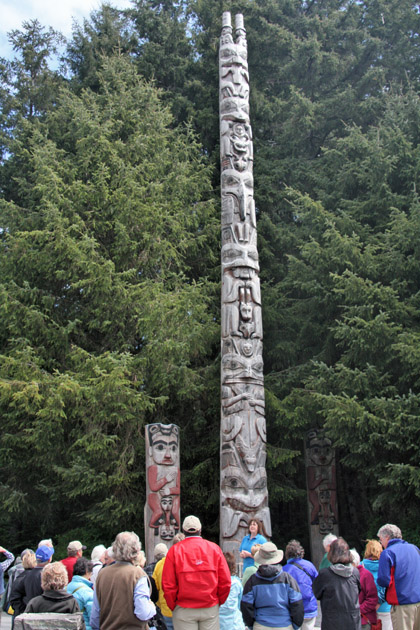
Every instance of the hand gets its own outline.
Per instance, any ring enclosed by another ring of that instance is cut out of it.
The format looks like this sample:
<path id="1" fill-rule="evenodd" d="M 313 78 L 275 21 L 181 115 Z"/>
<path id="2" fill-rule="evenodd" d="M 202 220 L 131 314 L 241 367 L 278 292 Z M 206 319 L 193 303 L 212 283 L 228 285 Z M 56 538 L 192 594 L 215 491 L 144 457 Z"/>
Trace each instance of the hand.
<path id="1" fill-rule="evenodd" d="M 177 471 L 171 471 L 173 472 L 169 472 L 166 476 L 167 481 L 168 479 L 168 482 L 171 482 L 175 480 L 177 476 Z"/>
<path id="2" fill-rule="evenodd" d="M 3 547 L 1 546 L 0 546 L 0 552 L 3 553 L 7 550 Z"/>

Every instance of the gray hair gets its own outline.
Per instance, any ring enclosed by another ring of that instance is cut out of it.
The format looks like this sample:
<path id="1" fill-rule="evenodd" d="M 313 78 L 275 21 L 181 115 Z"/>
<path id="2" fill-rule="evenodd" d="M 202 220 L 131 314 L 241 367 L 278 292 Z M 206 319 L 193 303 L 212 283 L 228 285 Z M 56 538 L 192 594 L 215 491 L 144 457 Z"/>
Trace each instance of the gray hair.
<path id="1" fill-rule="evenodd" d="M 396 538 L 401 539 L 402 539 L 402 533 L 399 527 L 395 525 L 391 524 L 384 524 L 379 530 L 377 534 L 378 537 L 382 537 L 392 539 Z"/>
<path id="2" fill-rule="evenodd" d="M 47 539 L 45 539 L 41 540 L 38 544 L 38 548 L 42 546 L 44 546 L 53 547 L 53 543 L 51 538 Z"/>
<path id="3" fill-rule="evenodd" d="M 126 532 L 128 531 L 119 533 L 116 537 L 112 547 L 114 560 L 134 563 L 137 559 L 141 550 L 141 543 L 138 535 L 133 532 Z"/>
<path id="4" fill-rule="evenodd" d="M 293 540 L 289 541 L 287 545 L 285 550 L 285 554 L 286 560 L 293 558 L 303 558 L 305 553 L 302 545 L 297 540 L 293 539 Z M 252 549 L 251 552 L 252 554 Z"/>
<path id="5" fill-rule="evenodd" d="M 356 567 L 360 565 L 361 561 L 360 555 L 359 554 L 355 548 L 351 548 L 353 549 L 350 549 L 351 560 L 352 564 Z"/>
<path id="6" fill-rule="evenodd" d="M 326 550 L 326 547 L 331 544 L 334 540 L 337 540 L 337 536 L 331 533 L 328 533 L 323 539 L 322 543 L 325 550 Z"/>
<path id="7" fill-rule="evenodd" d="M 99 544 L 93 548 L 91 555 L 91 560 L 94 561 L 99 561 L 100 559 L 106 551 L 106 547 L 102 544 Z"/>

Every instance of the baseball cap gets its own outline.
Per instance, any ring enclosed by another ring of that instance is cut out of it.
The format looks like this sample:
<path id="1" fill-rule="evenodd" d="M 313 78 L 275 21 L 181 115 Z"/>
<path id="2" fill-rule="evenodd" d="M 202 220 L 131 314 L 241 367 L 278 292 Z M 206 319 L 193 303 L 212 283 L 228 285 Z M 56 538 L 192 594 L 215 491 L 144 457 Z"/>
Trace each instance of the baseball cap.
<path id="1" fill-rule="evenodd" d="M 82 545 L 83 544 L 79 541 L 75 540 L 70 542 L 67 547 L 68 551 L 73 551 L 86 550 L 87 548 L 86 546 Z"/>
<path id="2" fill-rule="evenodd" d="M 39 547 L 38 548 L 35 553 L 36 557 L 36 560 L 41 563 L 47 562 L 52 556 L 54 553 L 54 548 L 49 546 L 43 545 Z"/>
<path id="3" fill-rule="evenodd" d="M 186 532 L 191 533 L 195 533 L 200 532 L 202 528 L 200 520 L 196 517 L 192 515 L 188 516 L 184 519 L 182 529 Z"/>

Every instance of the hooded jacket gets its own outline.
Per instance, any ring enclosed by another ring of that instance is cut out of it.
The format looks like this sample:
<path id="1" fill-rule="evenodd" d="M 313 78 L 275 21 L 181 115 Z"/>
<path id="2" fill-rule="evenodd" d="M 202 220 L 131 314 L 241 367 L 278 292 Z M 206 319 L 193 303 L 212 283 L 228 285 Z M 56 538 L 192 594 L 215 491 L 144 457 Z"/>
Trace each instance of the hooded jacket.
<path id="1" fill-rule="evenodd" d="M 420 602 L 420 551 L 416 546 L 401 539 L 390 539 L 386 548 L 380 555 L 377 583 L 387 588 L 386 595 L 387 602 L 392 605 L 403 605 L 412 604 Z"/>
<path id="2" fill-rule="evenodd" d="M 90 621 L 91 612 L 93 601 L 93 584 L 87 579 L 82 576 L 77 575 L 73 575 L 73 579 L 67 586 L 67 592 L 75 598 L 83 615 L 85 623 L 86 630 L 91 630 Z"/>
<path id="3" fill-rule="evenodd" d="M 350 565 L 334 564 L 329 567 L 321 570 L 318 576 L 313 583 L 313 592 L 316 598 L 320 600 L 322 613 L 322 630 L 361 630 L 361 619 L 359 602 L 360 582 L 360 578 L 359 571 Z"/>
<path id="4" fill-rule="evenodd" d="M 252 627 L 254 622 L 269 627 L 286 627 L 292 624 L 295 629 L 300 628 L 304 619 L 304 610 L 302 597 L 296 580 L 288 573 L 282 570 L 282 566 L 278 565 L 261 565 L 256 572 L 246 582 L 241 603 L 241 609 L 246 627 Z"/>
<path id="5" fill-rule="evenodd" d="M 379 560 L 374 560 L 366 558 L 362 561 L 362 565 L 372 574 L 377 588 L 379 601 L 381 604 L 377 612 L 380 613 L 390 613 L 391 607 L 385 600 L 385 588 L 379 585 L 378 585 L 377 581 L 379 564 Z"/>

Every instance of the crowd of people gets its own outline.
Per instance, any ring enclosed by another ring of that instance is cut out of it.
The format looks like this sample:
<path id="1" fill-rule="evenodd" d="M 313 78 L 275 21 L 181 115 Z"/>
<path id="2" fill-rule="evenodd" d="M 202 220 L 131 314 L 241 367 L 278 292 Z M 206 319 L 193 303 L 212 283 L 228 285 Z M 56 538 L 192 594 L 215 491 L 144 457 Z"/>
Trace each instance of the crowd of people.
<path id="1" fill-rule="evenodd" d="M 80 541 L 69 542 L 67 558 L 53 562 L 54 548 L 51 539 L 40 541 L 37 550 L 25 549 L 16 560 L 10 551 L 0 547 L 6 559 L 0 563 L 0 594 L 4 598 L 3 609 L 15 618 L 22 613 L 82 613 L 86 630 L 246 630 L 313 630 L 321 607 L 321 630 L 420 630 L 420 549 L 403 540 L 401 530 L 393 524 L 384 525 L 378 532 L 378 540 L 367 540 L 362 561 L 356 549 L 351 549 L 343 538 L 328 534 L 323 541 L 325 552 L 318 571 L 314 564 L 304 558 L 304 549 L 298 540 L 291 540 L 283 551 L 266 539 L 261 522 L 253 518 L 240 548 L 243 570 L 242 581 L 237 575 L 237 565 L 234 553 L 222 551 L 218 545 L 203 538 L 200 520 L 193 515 L 183 520 L 183 533 L 177 534 L 169 550 L 163 542 L 155 546 L 153 561 L 147 564 L 138 536 L 133 532 L 120 532 L 110 548 L 100 544 L 93 549 L 89 561 L 83 554 L 86 548 Z M 6 571 L 9 577 L 6 590 L 4 578 Z"/>

